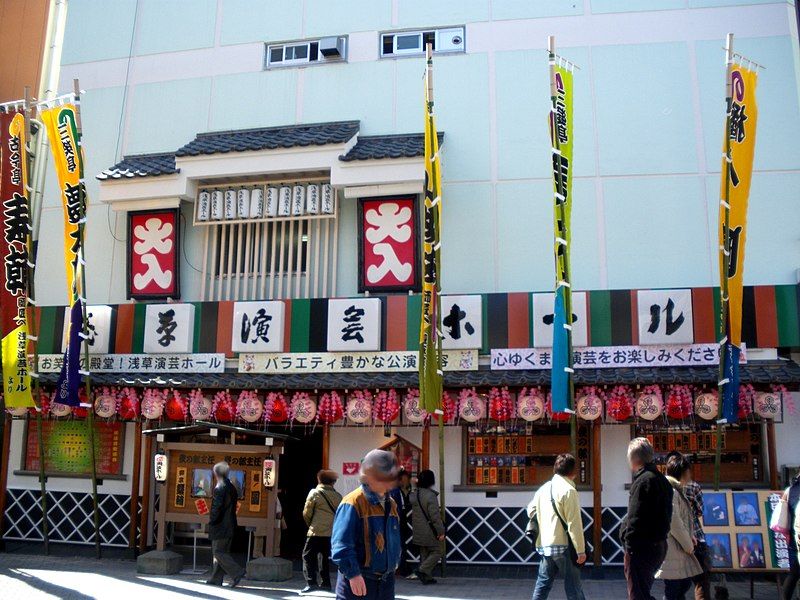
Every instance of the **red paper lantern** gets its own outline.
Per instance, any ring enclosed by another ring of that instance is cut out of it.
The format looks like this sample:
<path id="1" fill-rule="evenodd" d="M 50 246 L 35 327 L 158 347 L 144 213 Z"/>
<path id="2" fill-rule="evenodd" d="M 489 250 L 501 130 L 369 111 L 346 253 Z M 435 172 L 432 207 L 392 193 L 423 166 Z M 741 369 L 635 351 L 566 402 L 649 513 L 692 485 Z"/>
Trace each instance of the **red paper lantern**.
<path id="1" fill-rule="evenodd" d="M 168 419 L 172 421 L 185 421 L 188 411 L 186 399 L 181 395 L 179 391 L 173 391 L 166 403 L 165 408 L 165 412 Z"/>
<path id="2" fill-rule="evenodd" d="M 126 387 L 121 392 L 118 398 L 118 403 L 117 412 L 121 419 L 126 420 L 134 420 L 138 417 L 139 411 L 139 400 L 137 392 L 134 388 Z"/>
<path id="3" fill-rule="evenodd" d="M 606 401 L 606 413 L 608 417 L 615 421 L 625 421 L 633 416 L 633 393 L 629 386 L 623 385 L 617 385 L 612 388 Z"/>
<path id="4" fill-rule="evenodd" d="M 569 420 L 570 414 L 567 412 L 553 412 L 553 392 L 547 392 L 547 401 L 544 406 L 544 411 L 550 416 L 550 420 L 558 423 L 562 423 Z"/>
<path id="5" fill-rule="evenodd" d="M 441 410 L 442 408 L 445 423 L 452 423 L 454 420 L 457 413 L 457 403 L 450 395 L 447 391 L 444 391 L 442 397 L 442 403 Z M 436 413 L 430 413 L 430 417 L 438 423 L 440 415 Z"/>
<path id="6" fill-rule="evenodd" d="M 285 397 L 280 393 L 272 392 L 267 395 L 264 408 L 264 420 L 270 423 L 283 423 L 287 421 L 289 416 L 288 406 Z"/>
<path id="7" fill-rule="evenodd" d="M 233 421 L 235 417 L 235 405 L 228 390 L 224 390 L 216 393 L 212 404 L 212 412 L 218 422 L 222 422 L 229 423 Z"/>
<path id="8" fill-rule="evenodd" d="M 343 418 L 343 408 L 340 396 L 336 391 L 330 391 L 332 392 L 323 394 L 319 400 L 316 418 L 320 422 L 329 424 L 337 422 Z"/>

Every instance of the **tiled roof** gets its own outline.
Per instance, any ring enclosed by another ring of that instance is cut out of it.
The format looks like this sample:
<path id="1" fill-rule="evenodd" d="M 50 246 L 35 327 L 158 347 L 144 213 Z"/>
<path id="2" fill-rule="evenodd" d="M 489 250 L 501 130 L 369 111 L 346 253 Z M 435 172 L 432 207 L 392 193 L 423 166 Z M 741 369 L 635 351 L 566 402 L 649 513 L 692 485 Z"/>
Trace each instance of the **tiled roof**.
<path id="1" fill-rule="evenodd" d="M 305 389 L 404 388 L 418 386 L 418 374 L 414 372 L 388 373 L 342 373 L 266 375 L 227 372 L 218 374 L 192 373 L 169 376 L 117 373 L 97 373 L 92 375 L 93 382 L 99 385 L 141 385 L 153 387 L 267 389 Z M 718 378 L 718 368 L 714 366 L 701 367 L 579 369 L 575 370 L 575 383 L 579 385 L 627 384 L 634 385 L 685 383 L 715 385 Z M 515 387 L 550 384 L 550 370 L 528 370 L 506 371 L 479 370 L 467 372 L 445 372 L 445 385 L 449 387 L 484 387 L 505 385 Z M 753 361 L 740 368 L 741 383 L 765 384 L 782 383 L 795 390 L 800 382 L 800 365 L 792 361 Z M 42 374 L 43 383 L 54 384 L 58 374 Z"/>
<path id="2" fill-rule="evenodd" d="M 342 121 L 336 122 L 298 125 L 242 130 L 203 133 L 197 135 L 195 139 L 179 149 L 175 154 L 180 157 L 232 152 L 251 151 L 342 143 L 348 142 L 359 130 L 359 121 Z"/>
<path id="3" fill-rule="evenodd" d="M 355 146 L 344 155 L 340 156 L 340 160 L 345 161 L 397 158 L 412 158 L 424 155 L 424 134 L 407 134 L 359 137 Z M 438 132 L 439 145 L 443 144 L 444 132 Z"/>
<path id="4" fill-rule="evenodd" d="M 180 170 L 176 168 L 175 153 L 162 153 L 158 154 L 153 154 L 126 156 L 121 161 L 97 175 L 97 179 L 101 180 L 164 175 L 177 173 Z"/>

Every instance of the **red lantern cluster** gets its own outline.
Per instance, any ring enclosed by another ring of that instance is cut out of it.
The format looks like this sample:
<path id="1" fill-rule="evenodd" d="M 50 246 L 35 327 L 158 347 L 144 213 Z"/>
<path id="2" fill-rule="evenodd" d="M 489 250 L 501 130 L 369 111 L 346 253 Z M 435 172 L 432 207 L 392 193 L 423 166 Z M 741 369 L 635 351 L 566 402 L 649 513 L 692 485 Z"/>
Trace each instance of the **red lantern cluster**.
<path id="1" fill-rule="evenodd" d="M 607 397 L 606 404 L 606 414 L 612 419 L 616 421 L 625 421 L 633 416 L 634 397 L 631 388 L 625 385 L 617 385 L 612 388 Z"/>
<path id="2" fill-rule="evenodd" d="M 457 402 L 447 391 L 443 391 L 442 397 L 441 410 L 443 411 L 444 423 L 450 423 L 454 422 L 457 412 L 458 407 Z M 431 413 L 431 418 L 437 422 L 442 415 Z"/>
<path id="3" fill-rule="evenodd" d="M 382 390 L 376 394 L 373 404 L 373 419 L 381 421 L 386 424 L 391 423 L 396 420 L 399 415 L 400 409 L 399 399 L 397 393 L 393 388 L 389 390 Z"/>
<path id="4" fill-rule="evenodd" d="M 322 395 L 319 399 L 316 418 L 320 422 L 326 424 L 336 423 L 343 418 L 344 412 L 341 398 L 337 392 L 333 391 Z"/>
<path id="5" fill-rule="evenodd" d="M 289 417 L 289 411 L 287 402 L 283 394 L 279 392 L 270 392 L 266 397 L 264 408 L 264 420 L 269 423 L 283 423 L 287 421 Z"/>
<path id="6" fill-rule="evenodd" d="M 219 423 L 229 423 L 233 421 L 236 415 L 236 407 L 229 390 L 224 390 L 216 393 L 213 399 L 211 412 Z"/>
<path id="7" fill-rule="evenodd" d="M 185 421 L 188 416 L 188 403 L 186 399 L 179 390 L 172 390 L 165 404 L 165 413 L 168 419 L 172 421 Z"/>
<path id="8" fill-rule="evenodd" d="M 688 385 L 678 384 L 670 386 L 667 396 L 666 403 L 666 412 L 668 417 L 674 419 L 687 419 L 693 414 L 694 406 L 692 388 Z"/>
<path id="9" fill-rule="evenodd" d="M 738 411 L 737 415 L 739 419 L 745 419 L 752 415 L 753 409 L 753 403 L 755 396 L 755 387 L 751 384 L 740 384 L 738 402 Z"/>
<path id="10" fill-rule="evenodd" d="M 489 414 L 490 418 L 499 421 L 506 421 L 516 417 L 515 407 L 507 387 L 500 389 L 493 387 L 489 393 Z"/>

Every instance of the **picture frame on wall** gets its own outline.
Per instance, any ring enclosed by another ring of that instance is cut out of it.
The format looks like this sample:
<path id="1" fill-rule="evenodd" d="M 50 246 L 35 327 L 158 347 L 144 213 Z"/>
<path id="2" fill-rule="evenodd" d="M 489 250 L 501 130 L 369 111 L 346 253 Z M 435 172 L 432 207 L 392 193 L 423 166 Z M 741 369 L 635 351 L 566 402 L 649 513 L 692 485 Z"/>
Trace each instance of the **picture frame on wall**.
<path id="1" fill-rule="evenodd" d="M 214 484 L 213 482 L 212 469 L 206 469 L 194 468 L 192 475 L 192 481 L 191 496 L 194 498 L 212 498 Z"/>
<path id="2" fill-rule="evenodd" d="M 748 526 L 761 526 L 762 522 L 759 506 L 758 495 L 754 492 L 733 492 L 733 509 L 735 525 L 739 527 Z"/>
<path id="3" fill-rule="evenodd" d="M 766 563 L 765 548 L 762 533 L 736 533 L 739 567 L 745 569 L 762 568 L 766 568 Z"/>
<path id="4" fill-rule="evenodd" d="M 722 492 L 705 492 L 703 495 L 703 525 L 707 527 L 726 527 L 730 525 L 729 512 L 726 493 Z"/>
<path id="5" fill-rule="evenodd" d="M 733 568 L 733 564 L 730 533 L 705 533 L 708 550 L 709 558 L 712 568 Z"/>

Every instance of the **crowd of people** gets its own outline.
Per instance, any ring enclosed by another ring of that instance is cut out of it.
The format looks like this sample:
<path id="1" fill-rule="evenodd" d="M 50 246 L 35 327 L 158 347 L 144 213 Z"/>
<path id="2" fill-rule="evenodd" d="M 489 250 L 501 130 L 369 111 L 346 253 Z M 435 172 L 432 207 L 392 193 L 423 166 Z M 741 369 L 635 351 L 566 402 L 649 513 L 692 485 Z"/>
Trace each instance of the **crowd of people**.
<path id="1" fill-rule="evenodd" d="M 432 471 L 422 470 L 415 479 L 401 468 L 394 453 L 373 449 L 361 460 L 359 487 L 343 497 L 334 487 L 338 474 L 326 469 L 318 473 L 318 485 L 309 492 L 302 514 L 308 529 L 302 560 L 306 586 L 301 593 L 335 589 L 337 600 L 394 600 L 395 574 L 429 584 L 436 582 L 432 574 L 442 558 L 446 533 Z M 688 458 L 677 451 L 667 454 L 663 472 L 656 466 L 654 449 L 646 438 L 636 438 L 630 442 L 626 458 L 633 474 L 627 513 L 619 530 L 624 552 L 624 570 L 629 600 L 653 600 L 652 589 L 656 578 L 664 581 L 664 600 L 683 600 L 692 588 L 695 600 L 711 599 L 711 563 L 720 550 L 713 542 L 709 547 L 703 528 L 703 495 L 701 486 L 692 480 L 692 466 Z M 526 532 L 540 558 L 532 600 L 546 600 L 558 575 L 562 575 L 568 600 L 584 600 L 580 570 L 587 557 L 579 498 L 575 483 L 576 461 L 571 454 L 561 454 L 555 460 L 552 478 L 539 488 L 526 509 L 529 518 Z M 224 572 L 231 578 L 231 586 L 237 586 L 245 572 L 229 553 L 236 522 L 237 491 L 228 478 L 229 466 L 221 462 L 213 468 L 215 479 L 209 529 L 215 563 L 208 584 L 221 585 Z M 782 600 L 790 600 L 800 578 L 797 543 L 800 538 L 800 475 L 796 476 L 782 498 L 794 529 L 789 541 L 790 570 L 783 583 Z M 408 563 L 410 540 L 420 562 L 412 572 Z M 330 573 L 330 561 L 335 564 L 339 575 L 334 588 Z M 759 548 L 747 547 L 744 553 L 764 552 Z"/>

